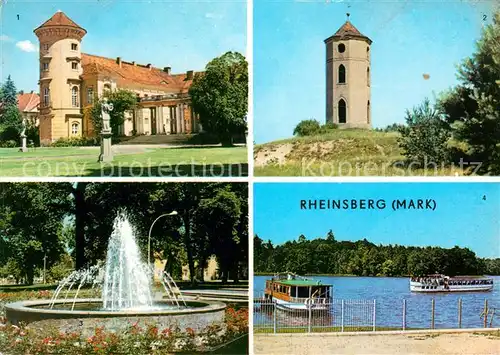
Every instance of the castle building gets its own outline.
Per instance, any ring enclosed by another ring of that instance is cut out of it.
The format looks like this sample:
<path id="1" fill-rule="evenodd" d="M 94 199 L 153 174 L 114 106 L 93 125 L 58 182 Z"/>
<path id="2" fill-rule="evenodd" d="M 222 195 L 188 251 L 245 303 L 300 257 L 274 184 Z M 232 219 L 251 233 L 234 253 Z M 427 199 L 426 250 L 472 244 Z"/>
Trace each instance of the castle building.
<path id="1" fill-rule="evenodd" d="M 125 89 L 136 93 L 138 104 L 134 110 L 125 113 L 125 121 L 119 128 L 119 134 L 127 136 L 134 135 L 183 134 L 200 132 L 199 116 L 192 111 L 188 91 L 195 74 L 192 70 L 182 74 L 172 74 L 170 66 L 161 69 L 146 65 L 124 61 L 121 57 L 109 58 L 82 53 L 82 40 L 87 31 L 75 23 L 62 12 L 58 11 L 50 19 L 34 30 L 40 44 L 40 76 L 39 80 L 40 92 L 39 119 L 40 142 L 49 143 L 61 138 L 88 136 L 95 135 L 90 117 L 86 113 L 96 99 L 108 91 Z"/>
<path id="2" fill-rule="evenodd" d="M 371 128 L 371 107 L 370 100 L 371 96 L 370 83 L 370 46 L 372 41 L 357 30 L 348 19 L 335 34 L 324 41 L 326 46 L 326 122 L 334 123 L 340 127 L 351 128 Z"/>

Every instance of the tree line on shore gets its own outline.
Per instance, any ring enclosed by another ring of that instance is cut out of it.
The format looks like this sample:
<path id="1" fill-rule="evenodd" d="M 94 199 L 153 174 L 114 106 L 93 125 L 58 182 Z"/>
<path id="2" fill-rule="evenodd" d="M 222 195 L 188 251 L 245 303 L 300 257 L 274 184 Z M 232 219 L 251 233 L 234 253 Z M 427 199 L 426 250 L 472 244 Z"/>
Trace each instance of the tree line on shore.
<path id="1" fill-rule="evenodd" d="M 369 276 L 420 276 L 437 273 L 441 273 L 449 276 L 464 275 L 500 275 L 500 258 L 494 259 L 479 258 L 469 249 L 456 246 L 452 248 L 404 246 L 400 245 L 377 245 L 365 239 L 356 241 L 337 241 L 331 229 L 325 237 L 308 240 L 304 235 L 300 235 L 297 240 L 288 241 L 280 245 L 274 245 L 269 239 L 267 242 L 256 235 L 254 239 L 254 269 L 256 273 L 292 272 L 303 275 L 308 274 L 323 274 Z"/>
<path id="2" fill-rule="evenodd" d="M 176 211 L 177 214 L 159 219 L 151 231 L 151 261 L 155 258 L 166 260 L 165 270 L 175 278 L 182 277 L 182 267 L 188 265 L 191 282 L 203 279 L 204 269 L 212 255 L 217 258 L 219 278 L 225 282 L 230 278 L 236 281 L 241 277 L 246 277 L 246 268 L 248 256 L 248 221 L 247 184 L 239 183 L 101 183 L 80 182 L 76 183 L 0 183 L 0 200 L 2 204 L 0 211 L 0 277 L 14 277 L 17 282 L 33 283 L 35 276 L 41 274 L 45 255 L 48 274 L 53 280 L 59 280 L 72 270 L 86 268 L 105 258 L 108 240 L 113 228 L 113 221 L 119 212 L 125 210 L 136 232 L 137 242 L 144 253 L 143 260 L 147 259 L 148 234 L 152 224 L 160 215 Z"/>

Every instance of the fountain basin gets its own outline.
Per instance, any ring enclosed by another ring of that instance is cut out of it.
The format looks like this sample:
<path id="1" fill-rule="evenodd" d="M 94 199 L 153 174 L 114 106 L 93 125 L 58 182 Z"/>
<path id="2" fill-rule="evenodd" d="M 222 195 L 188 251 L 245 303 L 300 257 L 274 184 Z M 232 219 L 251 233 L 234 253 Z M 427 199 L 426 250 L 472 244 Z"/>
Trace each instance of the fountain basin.
<path id="1" fill-rule="evenodd" d="M 69 301 L 59 300 L 54 303 L 54 308 L 48 308 L 52 300 L 37 300 L 23 301 L 7 304 L 5 308 L 7 320 L 17 326 L 20 322 L 29 323 L 33 326 L 43 328 L 56 326 L 61 332 L 81 332 L 86 335 L 94 333 L 96 327 L 102 327 L 106 330 L 116 332 L 125 330 L 133 324 L 143 327 L 153 324 L 161 330 L 167 328 L 179 328 L 181 332 L 189 328 L 198 332 L 213 324 L 222 324 L 224 320 L 226 305 L 220 302 L 186 300 L 187 308 L 172 308 L 172 302 L 156 301 L 152 310 L 148 309 L 126 310 L 115 311 L 99 310 L 102 305 L 102 299 L 76 299 L 75 304 L 75 310 L 67 309 L 62 309 L 62 305 L 72 305 L 73 300 Z M 160 309 L 156 307 L 170 306 L 170 308 Z"/>

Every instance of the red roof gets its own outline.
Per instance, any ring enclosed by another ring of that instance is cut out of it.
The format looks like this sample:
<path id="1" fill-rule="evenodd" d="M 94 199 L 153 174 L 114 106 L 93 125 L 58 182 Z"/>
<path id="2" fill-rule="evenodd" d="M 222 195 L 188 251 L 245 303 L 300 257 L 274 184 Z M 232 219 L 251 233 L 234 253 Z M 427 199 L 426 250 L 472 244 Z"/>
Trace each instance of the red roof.
<path id="1" fill-rule="evenodd" d="M 66 15 L 61 11 L 57 11 L 51 18 L 45 22 L 35 30 L 35 31 L 41 28 L 44 28 L 54 26 L 67 26 L 77 28 L 82 30 L 86 32 L 85 30 L 73 21 Z"/>
<path id="2" fill-rule="evenodd" d="M 366 40 L 371 44 L 372 42 L 368 37 L 364 35 L 348 20 L 337 30 L 337 31 L 334 35 L 325 40 L 325 42 L 330 40 L 333 39 L 344 39 L 357 38 L 361 39 Z"/>
<path id="3" fill-rule="evenodd" d="M 109 75 L 118 81 L 121 85 L 134 84 L 140 84 L 152 87 L 169 92 L 186 93 L 193 81 L 187 79 L 187 74 L 169 74 L 162 69 L 141 65 L 123 61 L 119 65 L 117 59 L 109 58 L 82 53 L 82 62 L 83 74 L 102 74 Z"/>
<path id="4" fill-rule="evenodd" d="M 27 112 L 36 111 L 38 106 L 40 102 L 40 98 L 38 94 L 31 92 L 33 93 L 23 94 L 18 94 L 17 98 L 18 100 L 18 107 L 21 112 Z"/>

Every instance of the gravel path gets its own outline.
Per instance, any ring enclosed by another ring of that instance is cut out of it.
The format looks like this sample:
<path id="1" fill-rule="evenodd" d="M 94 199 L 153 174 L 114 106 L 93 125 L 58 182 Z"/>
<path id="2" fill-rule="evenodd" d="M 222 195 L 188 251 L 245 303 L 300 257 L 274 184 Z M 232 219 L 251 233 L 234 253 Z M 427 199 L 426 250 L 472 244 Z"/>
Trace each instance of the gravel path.
<path id="1" fill-rule="evenodd" d="M 321 336 L 311 336 L 300 334 L 295 334 L 274 336 L 255 334 L 254 339 L 254 353 L 270 355 L 279 354 L 296 355 L 339 354 L 402 354 L 409 355 L 452 354 L 456 355 L 469 354 L 500 354 L 500 337 L 489 335 L 477 335 L 469 333 L 456 334 L 380 335 L 370 335 L 340 336 L 322 334 Z"/>

